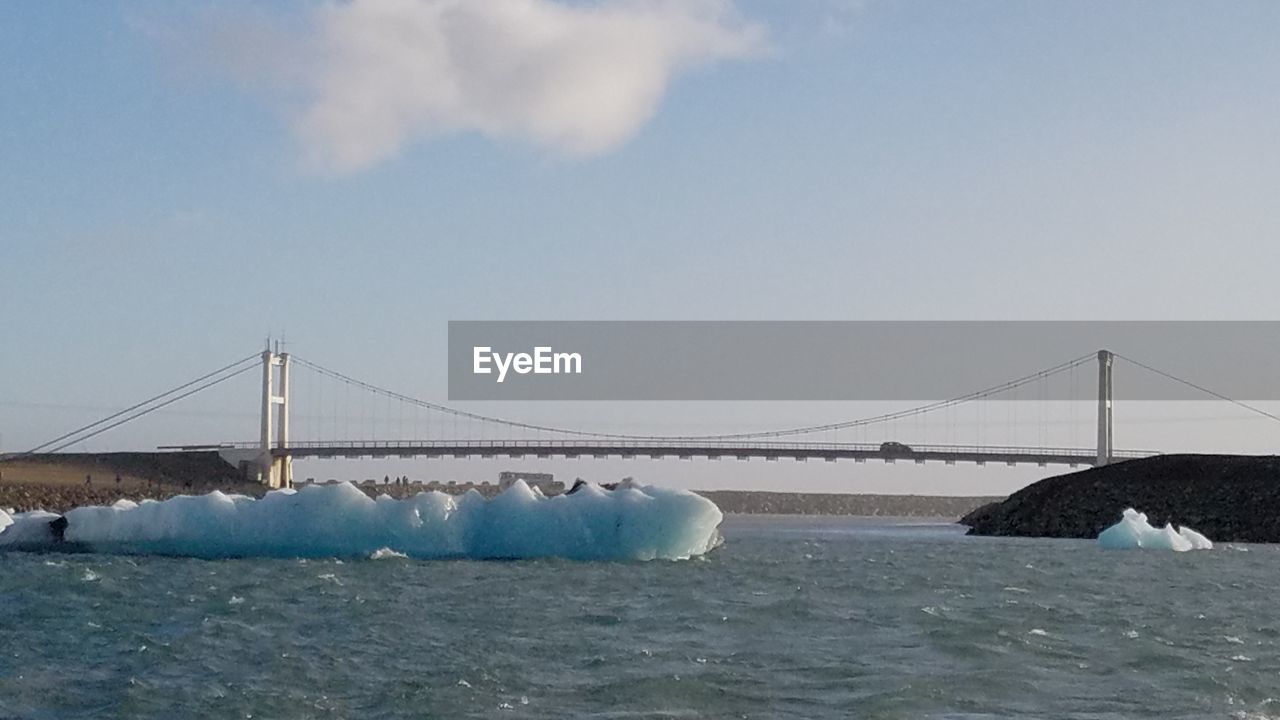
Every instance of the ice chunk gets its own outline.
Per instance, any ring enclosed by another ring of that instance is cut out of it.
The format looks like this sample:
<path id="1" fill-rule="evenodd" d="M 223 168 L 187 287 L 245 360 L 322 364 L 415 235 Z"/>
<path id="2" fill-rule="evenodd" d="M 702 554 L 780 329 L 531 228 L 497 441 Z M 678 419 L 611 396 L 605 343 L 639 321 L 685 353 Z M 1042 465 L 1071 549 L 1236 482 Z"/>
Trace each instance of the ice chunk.
<path id="1" fill-rule="evenodd" d="M 1190 543 L 1193 549 L 1199 550 L 1206 549 L 1213 549 L 1213 543 L 1206 537 L 1200 533 L 1184 526 L 1180 526 L 1178 530 L 1180 536 L 1181 536 Z"/>
<path id="2" fill-rule="evenodd" d="M 13 520 L 8 512 L 4 509 L 0 509 L 0 530 L 2 530 L 12 524 L 13 524 Z"/>
<path id="3" fill-rule="evenodd" d="M 1171 550 L 1177 552 L 1184 552 L 1192 549 L 1191 544 L 1177 533 L 1171 524 L 1167 523 L 1164 527 L 1151 534 L 1144 535 L 1140 540 L 1140 547 L 1147 549 L 1154 549 Z"/>
<path id="4" fill-rule="evenodd" d="M 1181 552 L 1197 549 L 1212 549 L 1212 543 L 1200 533 L 1185 527 L 1175 530 L 1171 524 L 1167 524 L 1162 528 L 1158 529 L 1150 525 L 1146 515 L 1128 507 L 1123 511 L 1121 521 L 1100 533 L 1097 539 L 1100 546 L 1107 549 L 1160 549 Z"/>
<path id="5" fill-rule="evenodd" d="M 168 500 L 76 508 L 66 513 L 61 536 L 49 524 L 58 517 L 47 513 L 36 519 L 17 518 L 15 524 L 0 533 L 0 549 L 62 548 L 135 554 L 155 554 L 211 558 L 234 557 L 370 557 L 380 551 L 401 553 L 411 557 L 623 559 L 633 560 L 682 559 L 706 553 L 720 543 L 721 511 L 710 501 L 689 491 L 637 486 L 608 490 L 590 485 L 575 493 L 544 498 L 519 481 L 490 501 L 473 491 L 459 497 L 429 491 L 400 501 L 384 495 L 373 500 L 351 484 L 309 485 L 298 491 L 274 491 L 259 499 L 214 492 L 201 496 L 180 496 Z"/>
<path id="6" fill-rule="evenodd" d="M 0 533 L 0 548 L 7 549 L 26 550 L 43 549 L 59 540 L 50 523 L 58 519 L 58 514 L 42 511 L 30 511 L 12 515 L 9 523 Z"/>
<path id="7" fill-rule="evenodd" d="M 1123 511 L 1121 521 L 1101 532 L 1097 538 L 1098 542 L 1102 547 L 1110 549 L 1124 549 L 1137 548 L 1141 546 L 1141 540 L 1146 530 L 1154 530 L 1147 522 L 1147 516 L 1131 508 Z"/>

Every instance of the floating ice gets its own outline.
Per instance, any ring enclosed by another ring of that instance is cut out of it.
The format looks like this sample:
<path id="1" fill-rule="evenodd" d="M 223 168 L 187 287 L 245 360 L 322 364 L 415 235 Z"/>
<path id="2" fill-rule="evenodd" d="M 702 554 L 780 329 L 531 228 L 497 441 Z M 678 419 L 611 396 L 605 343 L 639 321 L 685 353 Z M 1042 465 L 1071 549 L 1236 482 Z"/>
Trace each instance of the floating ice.
<path id="1" fill-rule="evenodd" d="M 2 530 L 13 523 L 13 520 L 8 512 L 4 509 L 0 509 L 0 530 Z"/>
<path id="2" fill-rule="evenodd" d="M 9 517 L 10 521 L 0 534 L 0 548 L 9 549 L 40 549 L 48 546 L 56 541 L 56 536 L 49 524 L 60 516 L 44 511 L 30 511 L 32 512 L 16 513 Z M 0 525 L 4 525 L 3 519 L 0 519 Z"/>
<path id="3" fill-rule="evenodd" d="M 1176 531 L 1171 524 L 1166 524 L 1163 528 L 1157 529 L 1149 524 L 1146 515 L 1131 508 L 1124 510 L 1121 521 L 1100 533 L 1097 540 L 1101 547 L 1108 549 L 1160 549 L 1180 552 L 1192 550 L 1212 549 L 1213 545 L 1205 536 L 1189 528 L 1181 527 Z"/>
<path id="4" fill-rule="evenodd" d="M 1178 530 L 1180 536 L 1189 542 L 1192 550 L 1208 550 L 1213 548 L 1213 543 L 1206 537 L 1200 533 L 1184 526 L 1180 526 Z"/>
<path id="5" fill-rule="evenodd" d="M 518 482 L 490 501 L 473 491 L 459 497 L 429 491 L 400 501 L 384 495 L 373 500 L 351 484 L 309 485 L 297 490 L 276 490 L 259 499 L 215 491 L 203 496 L 180 496 L 163 501 L 119 502 L 109 507 L 80 507 L 66 513 L 62 524 L 52 513 L 28 513 L 15 515 L 13 524 L 0 532 L 0 549 L 58 549 L 213 558 L 238 557 L 370 557 L 379 551 L 400 553 L 415 558 L 519 558 L 552 557 L 621 560 L 682 559 L 706 553 L 720 543 L 721 511 L 710 501 L 692 492 L 654 487 L 631 486 L 608 490 L 590 484 L 573 493 L 545 498 Z"/>

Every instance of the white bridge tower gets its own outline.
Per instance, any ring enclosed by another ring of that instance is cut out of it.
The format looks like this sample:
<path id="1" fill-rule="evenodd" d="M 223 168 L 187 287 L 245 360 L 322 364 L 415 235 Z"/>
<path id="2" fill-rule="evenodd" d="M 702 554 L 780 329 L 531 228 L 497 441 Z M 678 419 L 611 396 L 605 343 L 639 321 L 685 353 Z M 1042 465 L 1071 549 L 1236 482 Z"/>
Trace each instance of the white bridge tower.
<path id="1" fill-rule="evenodd" d="M 1114 356 L 1112 352 L 1104 349 L 1098 351 L 1098 408 L 1097 451 L 1096 466 L 1108 465 L 1112 461 L 1114 447 L 1113 428 L 1113 384 L 1112 373 Z"/>
<path id="2" fill-rule="evenodd" d="M 287 454 L 273 452 L 273 450 L 287 450 L 289 441 L 289 382 L 290 354 L 280 353 L 278 342 L 274 352 L 269 345 L 261 355 L 263 368 L 259 463 L 261 480 L 271 488 L 292 487 L 292 458 Z M 278 380 L 275 370 L 279 367 Z M 273 424 L 273 413 L 277 421 Z"/>

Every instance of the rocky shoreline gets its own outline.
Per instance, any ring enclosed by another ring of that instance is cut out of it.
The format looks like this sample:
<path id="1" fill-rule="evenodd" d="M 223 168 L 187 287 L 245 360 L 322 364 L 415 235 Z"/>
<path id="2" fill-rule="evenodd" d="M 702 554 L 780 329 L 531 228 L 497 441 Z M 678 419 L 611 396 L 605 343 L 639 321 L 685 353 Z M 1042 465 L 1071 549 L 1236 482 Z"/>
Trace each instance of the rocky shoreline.
<path id="1" fill-rule="evenodd" d="M 1105 528 L 1119 521 L 1124 508 L 1135 507 L 1148 515 L 1152 525 L 1161 526 L 1167 522 L 1192 527 L 1216 542 L 1280 542 L 1280 456 L 1196 455 L 1164 455 L 1121 462 L 1040 480 L 1000 502 L 982 506 L 960 519 L 972 535 L 1072 538 L 1095 538 Z"/>
<path id="2" fill-rule="evenodd" d="M 61 453 L 52 455 L 15 456 L 0 460 L 0 508 L 22 511 L 38 509 L 61 513 L 78 506 L 111 504 L 119 500 L 165 499 L 179 495 L 204 494 L 214 490 L 261 497 L 268 490 L 260 484 L 245 481 L 238 471 L 212 451 L 178 452 Z M 724 490 L 696 491 L 730 514 L 826 515 L 939 518 L 953 520 L 997 498 L 989 497 L 809 493 Z M 497 484 L 419 482 L 385 483 L 368 480 L 355 485 L 371 497 L 386 494 L 399 499 L 432 489 L 459 495 L 472 489 L 490 498 L 501 490 Z"/>
<path id="3" fill-rule="evenodd" d="M 117 487 L 104 485 L 100 487 L 62 486 L 36 483 L 6 482 L 0 485 L 0 509 L 17 511 L 44 510 L 60 514 L 76 507 L 95 505 L 106 506 L 122 499 L 137 501 L 145 499 L 165 500 L 180 495 L 195 495 L 208 493 L 216 489 L 224 492 L 260 496 L 266 492 L 266 488 L 259 485 L 238 485 L 234 487 L 213 484 L 173 485 L 154 484 L 148 487 Z"/>
<path id="4" fill-rule="evenodd" d="M 961 497 L 818 494 L 720 490 L 716 491 L 695 491 L 711 500 L 724 512 L 730 514 L 755 514 L 941 518 L 952 520 L 993 499 L 989 497 Z M 76 507 L 90 505 L 109 505 L 118 500 L 165 499 L 184 494 L 202 494 L 214 490 L 256 496 L 265 494 L 266 488 L 258 484 L 235 483 L 126 484 L 122 486 L 106 483 L 90 486 L 6 481 L 0 484 L 0 509 L 23 511 L 39 509 L 60 513 Z M 356 486 L 373 498 L 383 493 L 399 499 L 428 490 L 461 492 L 466 488 L 433 486 L 376 484 Z M 497 493 L 497 485 L 476 488 L 488 497 Z"/>

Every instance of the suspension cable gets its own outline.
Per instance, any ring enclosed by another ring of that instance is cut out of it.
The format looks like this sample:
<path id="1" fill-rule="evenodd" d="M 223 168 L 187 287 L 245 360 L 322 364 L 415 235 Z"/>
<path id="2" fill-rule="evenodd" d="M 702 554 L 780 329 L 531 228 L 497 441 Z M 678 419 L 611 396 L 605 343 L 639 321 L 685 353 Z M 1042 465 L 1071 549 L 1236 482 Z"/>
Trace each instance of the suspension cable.
<path id="1" fill-rule="evenodd" d="M 1231 403 L 1249 411 L 1279 422 L 1280 416 L 1244 402 L 1229 397 L 1205 387 L 1163 371 L 1128 357 L 1112 352 L 1113 356 L 1124 360 L 1136 366 L 1221 400 Z"/>
<path id="2" fill-rule="evenodd" d="M 170 405 L 192 395 L 231 379 L 256 368 L 255 364 L 246 366 L 229 374 L 208 382 L 151 407 L 143 409 L 129 416 L 125 417 L 85 435 L 77 437 L 44 452 L 54 453 L 75 444 L 89 439 L 121 425 Z"/>
<path id="3" fill-rule="evenodd" d="M 461 410 L 415 398 L 368 383 L 308 361 L 296 355 L 292 356 L 294 361 L 314 371 L 371 392 L 384 395 L 434 411 L 451 415 L 456 420 L 460 418 L 503 425 L 514 428 L 565 435 L 605 439 L 653 441 L 668 440 L 738 440 L 794 436 L 868 425 L 902 419 L 1002 393 L 1068 370 L 1093 359 L 1097 356 L 1091 353 L 1023 377 L 965 395 L 904 410 L 871 417 L 833 423 L 776 430 L 723 434 L 672 436 L 593 432 L 520 422 Z"/>
<path id="4" fill-rule="evenodd" d="M 29 450 L 25 454 L 33 454 L 41 451 L 50 446 L 115 419 L 213 377 L 259 357 L 260 353 L 255 353 L 251 355 L 181 385 L 103 418 L 43 443 Z M 55 452 L 61 448 L 56 448 L 50 452 Z"/>

